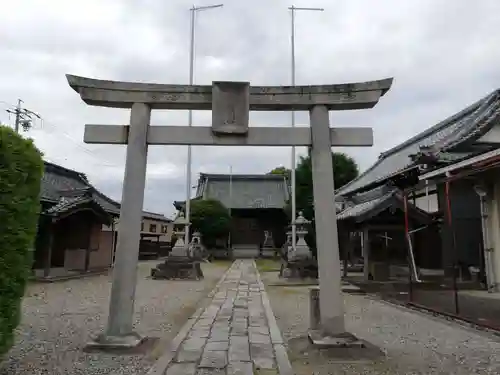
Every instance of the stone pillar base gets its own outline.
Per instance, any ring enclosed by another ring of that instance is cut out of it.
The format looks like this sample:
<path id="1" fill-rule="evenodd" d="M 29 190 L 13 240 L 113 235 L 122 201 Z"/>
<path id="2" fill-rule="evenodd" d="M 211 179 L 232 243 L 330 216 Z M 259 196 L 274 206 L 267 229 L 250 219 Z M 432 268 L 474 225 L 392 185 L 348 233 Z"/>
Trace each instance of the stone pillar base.
<path id="1" fill-rule="evenodd" d="M 365 342 L 359 339 L 351 333 L 346 332 L 342 334 L 333 335 L 329 335 L 325 333 L 320 329 L 317 330 L 311 329 L 308 332 L 308 336 L 312 344 L 317 347 L 322 348 L 365 348 L 366 346 Z"/>
<path id="2" fill-rule="evenodd" d="M 346 332 L 333 335 L 326 333 L 321 324 L 320 305 L 320 291 L 319 287 L 312 287 L 309 294 L 310 306 L 310 328 L 308 332 L 309 339 L 315 346 L 323 348 L 365 348 L 365 343 L 361 340 L 357 339 L 353 334 Z"/>
<path id="3" fill-rule="evenodd" d="M 145 338 L 140 336 L 138 333 L 133 332 L 129 334 L 121 336 L 114 336 L 103 334 L 100 335 L 86 345 L 86 349 L 100 350 L 104 351 L 109 350 L 124 350 L 134 348 L 138 346 L 143 342 Z"/>

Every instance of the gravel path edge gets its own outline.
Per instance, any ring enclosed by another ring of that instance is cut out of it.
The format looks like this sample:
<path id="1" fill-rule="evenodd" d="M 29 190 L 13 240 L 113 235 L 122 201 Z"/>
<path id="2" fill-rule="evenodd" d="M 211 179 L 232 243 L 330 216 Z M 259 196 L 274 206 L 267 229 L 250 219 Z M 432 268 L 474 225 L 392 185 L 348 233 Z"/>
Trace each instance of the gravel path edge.
<path id="1" fill-rule="evenodd" d="M 257 279 L 260 287 L 263 292 L 261 297 L 270 332 L 272 345 L 275 352 L 275 356 L 278 367 L 279 375 L 294 375 L 294 371 L 291 364 L 281 333 L 272 309 L 271 304 L 258 270 L 254 260 L 254 266 L 257 271 Z"/>

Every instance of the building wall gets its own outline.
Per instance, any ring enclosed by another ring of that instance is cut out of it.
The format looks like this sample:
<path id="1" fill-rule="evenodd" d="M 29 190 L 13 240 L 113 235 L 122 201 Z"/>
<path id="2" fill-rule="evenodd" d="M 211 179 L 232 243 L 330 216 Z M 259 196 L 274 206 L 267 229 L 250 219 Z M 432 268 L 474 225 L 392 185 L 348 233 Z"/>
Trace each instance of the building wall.
<path id="1" fill-rule="evenodd" d="M 415 197 L 413 200 L 414 205 L 419 208 L 427 212 L 433 213 L 439 211 L 439 205 L 437 192 L 435 184 L 429 184 L 427 187 L 420 190 L 414 192 Z"/>
<path id="2" fill-rule="evenodd" d="M 102 227 L 99 223 L 94 223 L 91 230 L 90 248 L 89 269 L 100 269 L 107 268 L 111 267 L 112 263 L 113 248 L 110 239 L 111 239 L 110 235 L 108 241 L 103 241 L 103 234 Z"/>
<path id="3" fill-rule="evenodd" d="M 102 231 L 102 225 L 97 222 L 93 222 L 90 224 L 89 239 L 89 247 L 90 251 L 89 256 L 88 270 L 109 268 L 112 264 L 112 260 L 113 248 L 111 244 L 111 232 L 106 232 Z M 70 270 L 76 270 L 81 271 L 85 270 L 85 266 L 87 253 L 87 248 L 82 244 L 81 248 L 65 249 L 64 262 L 64 268 Z M 110 239 L 103 240 L 103 234 L 106 234 L 109 233 L 108 238 Z M 71 232 L 78 230 L 74 225 Z"/>
<path id="4" fill-rule="evenodd" d="M 483 247 L 481 215 L 479 198 L 473 187 L 474 182 L 467 180 L 458 180 L 450 183 L 450 197 L 449 201 L 451 210 L 452 221 L 451 228 L 448 223 L 447 210 L 447 203 L 445 197 L 444 185 L 439 186 L 439 202 L 440 208 L 444 213 L 444 221 L 442 230 L 443 252 L 443 267 L 450 269 L 456 261 L 461 267 L 476 266 L 481 267 Z"/>
<path id="5" fill-rule="evenodd" d="M 173 231 L 173 223 L 159 220 L 155 220 L 150 218 L 143 218 L 141 225 L 141 234 L 150 234 L 154 235 L 162 233 L 159 239 L 160 242 L 170 242 L 172 237 Z M 110 226 L 103 225 L 102 228 L 103 231 L 112 231 Z M 119 232 L 119 219 L 116 220 L 115 226 L 115 230 Z"/>

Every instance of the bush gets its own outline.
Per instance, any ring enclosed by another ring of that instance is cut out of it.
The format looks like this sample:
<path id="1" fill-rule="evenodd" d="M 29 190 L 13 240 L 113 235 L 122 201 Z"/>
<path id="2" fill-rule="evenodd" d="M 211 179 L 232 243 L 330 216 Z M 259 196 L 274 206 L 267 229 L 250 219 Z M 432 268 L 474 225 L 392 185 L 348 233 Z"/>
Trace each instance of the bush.
<path id="1" fill-rule="evenodd" d="M 41 154 L 31 140 L 24 139 L 10 129 L 0 125 L 0 357 L 8 351 L 12 344 L 14 330 L 20 321 L 20 305 L 31 269 L 31 255 L 35 237 L 40 204 L 39 199 L 40 186 L 44 167 Z"/>
<path id="2" fill-rule="evenodd" d="M 190 218 L 192 231 L 199 231 L 202 236 L 202 242 L 207 248 L 211 248 L 215 247 L 217 238 L 227 238 L 230 228 L 230 218 L 228 209 L 219 201 L 214 199 L 206 199 L 202 200 L 191 200 L 191 211 Z"/>

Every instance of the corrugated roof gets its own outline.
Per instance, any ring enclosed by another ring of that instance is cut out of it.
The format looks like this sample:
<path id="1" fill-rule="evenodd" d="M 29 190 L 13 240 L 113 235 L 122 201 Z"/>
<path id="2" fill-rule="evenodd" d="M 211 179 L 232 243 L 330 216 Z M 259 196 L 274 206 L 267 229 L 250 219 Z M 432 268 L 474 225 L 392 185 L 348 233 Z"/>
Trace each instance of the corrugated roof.
<path id="1" fill-rule="evenodd" d="M 288 199 L 288 190 L 286 178 L 280 175 L 235 175 L 213 174 L 200 174 L 198 194 L 204 198 L 210 198 L 220 200 L 227 208 L 238 209 L 261 208 L 275 208 L 282 209 L 286 206 Z"/>
<path id="2" fill-rule="evenodd" d="M 408 140 L 397 146 L 381 154 L 375 164 L 354 180 L 337 190 L 338 195 L 350 195 L 361 189 L 377 184 L 414 166 L 411 156 L 416 155 L 423 149 L 430 149 L 436 153 L 449 151 L 460 144 L 474 140 L 486 133 L 494 124 L 498 123 L 500 115 L 500 104 L 499 91 L 497 90 L 489 95 L 454 115 Z"/>

